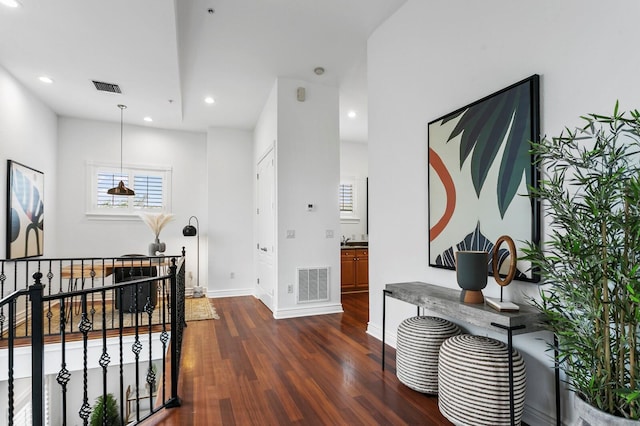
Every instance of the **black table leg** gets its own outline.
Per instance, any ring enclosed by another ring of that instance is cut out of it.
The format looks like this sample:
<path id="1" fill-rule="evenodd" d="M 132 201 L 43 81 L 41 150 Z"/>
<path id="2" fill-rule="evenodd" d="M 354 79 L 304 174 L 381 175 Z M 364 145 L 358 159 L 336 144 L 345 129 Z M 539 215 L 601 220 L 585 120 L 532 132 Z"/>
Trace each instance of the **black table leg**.
<path id="1" fill-rule="evenodd" d="M 390 294 L 391 292 L 387 290 L 383 290 L 383 305 L 382 328 L 382 352 L 381 356 L 382 368 L 383 372 L 385 369 L 385 341 L 386 319 L 386 298 L 387 294 Z"/>
<path id="2" fill-rule="evenodd" d="M 556 416 L 556 425 L 561 426 L 561 411 L 560 388 L 560 365 L 559 363 L 558 340 L 557 336 L 554 332 L 554 362 L 555 360 L 554 368 L 555 382 Z"/>
<path id="3" fill-rule="evenodd" d="M 512 352 L 513 348 L 512 341 L 513 335 L 513 331 L 516 330 L 525 328 L 525 326 L 523 325 L 512 327 L 503 326 L 503 325 L 495 323 L 490 324 L 501 329 L 507 330 L 508 340 L 507 345 L 508 349 L 509 387 L 510 416 L 510 425 L 515 426 L 515 407 L 514 384 L 513 359 Z"/>
<path id="4" fill-rule="evenodd" d="M 512 331 L 510 327 L 507 332 L 508 334 L 508 350 L 509 356 L 508 360 L 509 368 L 509 388 L 510 410 L 510 417 L 511 425 L 515 426 L 515 408 L 513 374 L 513 368 L 512 345 Z"/>

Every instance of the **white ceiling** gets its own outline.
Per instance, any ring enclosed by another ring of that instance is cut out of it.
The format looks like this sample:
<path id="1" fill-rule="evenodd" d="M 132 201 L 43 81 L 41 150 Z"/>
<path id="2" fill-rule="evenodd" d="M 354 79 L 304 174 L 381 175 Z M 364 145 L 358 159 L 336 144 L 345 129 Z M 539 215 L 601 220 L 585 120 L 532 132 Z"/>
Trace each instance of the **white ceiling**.
<path id="1" fill-rule="evenodd" d="M 400 7 L 406 0 L 19 0 L 22 6 L 14 9 L 0 6 L 0 64 L 59 115 L 119 122 L 120 113 L 117 104 L 126 104 L 125 121 L 129 123 L 155 126 L 161 128 L 204 131 L 209 127 L 253 128 L 276 78 L 284 77 L 340 87 L 340 139 L 358 141 L 367 140 L 366 40 L 376 27 Z M 98 92 L 90 80 L 119 84 L 123 94 Z M 50 76 L 55 82 L 47 86 L 37 79 L 42 75 Z M 318 65 L 326 68 L 325 75 L 318 76 L 313 71 Z M 205 96 L 214 96 L 216 103 L 210 106 L 203 102 Z M 354 120 L 345 116 L 350 109 L 358 114 Z M 145 116 L 153 117 L 153 123 L 142 122 Z"/>

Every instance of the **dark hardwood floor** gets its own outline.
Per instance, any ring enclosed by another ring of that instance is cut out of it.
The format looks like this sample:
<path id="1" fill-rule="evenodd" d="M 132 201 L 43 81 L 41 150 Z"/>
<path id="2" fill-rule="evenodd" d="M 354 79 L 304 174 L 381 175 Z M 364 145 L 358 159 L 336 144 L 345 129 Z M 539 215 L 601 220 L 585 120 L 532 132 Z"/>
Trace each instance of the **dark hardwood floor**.
<path id="1" fill-rule="evenodd" d="M 380 341 L 366 334 L 368 315 L 368 293 L 342 295 L 345 313 L 290 319 L 275 320 L 269 310 L 253 296 L 211 299 L 221 319 L 189 322 L 185 332 L 179 391 L 183 406 L 165 410 L 147 421 L 143 425 L 430 425 L 451 425 L 439 412 L 436 398 L 416 392 L 399 383 L 395 375 L 395 350 L 387 346 L 385 372 L 380 367 Z"/>

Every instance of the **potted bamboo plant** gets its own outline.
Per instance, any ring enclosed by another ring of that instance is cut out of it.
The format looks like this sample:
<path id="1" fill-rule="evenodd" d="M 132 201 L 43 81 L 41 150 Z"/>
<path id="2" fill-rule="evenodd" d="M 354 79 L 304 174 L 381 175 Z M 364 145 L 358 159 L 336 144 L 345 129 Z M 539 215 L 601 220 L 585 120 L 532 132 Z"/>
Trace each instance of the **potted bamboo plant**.
<path id="1" fill-rule="evenodd" d="M 570 388 L 575 392 L 578 415 L 587 424 L 617 424 L 640 418 L 640 360 L 638 330 L 640 315 L 640 115 L 637 110 L 629 113 L 620 112 L 617 103 L 611 117 L 593 114 L 583 117 L 584 127 L 573 130 L 565 129 L 560 136 L 532 144 L 532 150 L 542 171 L 539 188 L 532 188 L 532 195 L 541 201 L 548 221 L 545 242 L 540 246 L 528 243 L 525 257 L 537 268 L 544 282 L 540 289 L 541 298 L 533 303 L 546 315 L 549 329 L 558 337 L 557 347 L 560 364 Z"/>

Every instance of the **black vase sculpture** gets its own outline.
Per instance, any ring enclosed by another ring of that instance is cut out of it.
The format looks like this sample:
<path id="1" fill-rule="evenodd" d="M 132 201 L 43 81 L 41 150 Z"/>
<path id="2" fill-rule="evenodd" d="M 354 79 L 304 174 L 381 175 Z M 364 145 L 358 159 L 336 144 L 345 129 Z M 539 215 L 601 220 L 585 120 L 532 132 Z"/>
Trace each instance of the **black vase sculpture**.
<path id="1" fill-rule="evenodd" d="M 477 304 L 484 303 L 484 297 L 481 290 L 487 286 L 488 266 L 488 253 L 485 251 L 456 251 L 456 271 L 457 281 L 462 290 L 460 297 L 460 301 L 466 303 Z"/>

